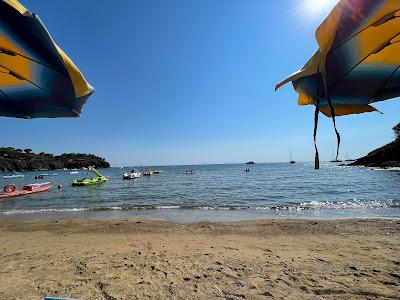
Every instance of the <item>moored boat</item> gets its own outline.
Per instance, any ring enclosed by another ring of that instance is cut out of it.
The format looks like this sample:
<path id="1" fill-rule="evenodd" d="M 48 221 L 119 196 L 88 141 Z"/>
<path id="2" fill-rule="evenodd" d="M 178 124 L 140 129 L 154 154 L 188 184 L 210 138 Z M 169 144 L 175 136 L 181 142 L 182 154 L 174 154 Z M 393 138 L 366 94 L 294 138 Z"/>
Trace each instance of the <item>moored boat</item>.
<path id="1" fill-rule="evenodd" d="M 139 171 L 135 169 L 134 169 L 129 173 L 125 173 L 123 174 L 123 178 L 124 180 L 135 179 L 140 178 L 142 174 Z"/>
<path id="2" fill-rule="evenodd" d="M 52 183 L 48 182 L 44 183 L 38 184 L 29 184 L 24 186 L 21 190 L 17 189 L 15 185 L 13 184 L 5 185 L 4 190 L 0 195 L 0 199 L 2 199 L 21 196 L 38 193 L 44 192 L 50 190 L 52 186 Z"/>
<path id="3" fill-rule="evenodd" d="M 146 169 L 143 171 L 143 175 L 146 176 L 150 176 L 154 174 L 154 172 L 150 169 Z"/>
<path id="4" fill-rule="evenodd" d="M 293 160 L 291 150 L 289 152 L 289 163 L 291 164 L 295 164 L 296 162 L 297 161 Z"/>
<path id="5" fill-rule="evenodd" d="M 22 174 L 14 174 L 12 175 L 7 175 L 3 176 L 3 179 L 8 179 L 19 178 L 23 178 L 26 176 Z"/>
<path id="6" fill-rule="evenodd" d="M 329 162 L 334 163 L 339 163 L 343 161 L 339 159 L 335 156 L 335 150 L 333 150 L 332 153 L 333 159 Z"/>

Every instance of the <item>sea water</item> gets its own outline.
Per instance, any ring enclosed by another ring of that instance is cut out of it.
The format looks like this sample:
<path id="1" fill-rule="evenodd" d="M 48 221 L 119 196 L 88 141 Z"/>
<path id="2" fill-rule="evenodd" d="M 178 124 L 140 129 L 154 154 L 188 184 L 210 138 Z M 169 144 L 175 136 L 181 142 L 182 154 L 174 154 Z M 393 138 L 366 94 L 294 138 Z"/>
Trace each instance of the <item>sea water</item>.
<path id="1" fill-rule="evenodd" d="M 330 219 L 347 218 L 400 218 L 400 169 L 382 169 L 359 167 L 345 167 L 330 163 L 322 163 L 321 170 L 314 170 L 312 162 L 294 163 L 270 163 L 250 165 L 235 164 L 185 166 L 165 166 L 152 168 L 163 171 L 159 174 L 134 180 L 122 180 L 122 174 L 129 171 L 133 168 L 110 168 L 99 171 L 109 177 L 109 181 L 103 184 L 85 187 L 72 187 L 71 182 L 77 178 L 92 177 L 90 171 L 80 169 L 78 174 L 69 174 L 70 171 L 20 172 L 26 176 L 22 178 L 2 179 L 10 173 L 0 173 L 0 186 L 13 182 L 19 187 L 29 183 L 50 181 L 55 184 L 49 192 L 4 200 L 0 201 L 0 218 L 48 219 L 67 218 L 89 218 L 100 219 L 137 217 L 168 220 L 179 223 L 188 223 L 202 221 L 231 221 L 255 219 L 286 218 Z M 35 175 L 47 173 L 43 180 L 35 180 Z M 185 174 L 185 170 L 193 170 L 193 174 Z M 62 185 L 63 189 L 56 189 L 58 184 Z M 137 167 L 141 172 L 145 167 Z M 251 172 L 244 172 L 247 167 Z"/>

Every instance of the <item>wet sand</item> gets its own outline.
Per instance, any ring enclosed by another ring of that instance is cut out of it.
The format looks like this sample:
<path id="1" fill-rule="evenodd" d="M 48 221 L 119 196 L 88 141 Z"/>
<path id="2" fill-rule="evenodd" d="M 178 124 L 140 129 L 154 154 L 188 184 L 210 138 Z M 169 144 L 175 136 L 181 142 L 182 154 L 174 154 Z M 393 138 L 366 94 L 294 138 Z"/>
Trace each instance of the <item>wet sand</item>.
<path id="1" fill-rule="evenodd" d="M 400 299 L 400 220 L 380 220 L 294 221 L 260 221 L 229 223 L 202 223 L 190 225 L 179 225 L 166 222 L 130 219 L 114 221 L 73 220 L 24 222 L 4 220 L 0 222 L 0 299 L 39 299 L 46 295 L 84 299 L 303 299 Z"/>

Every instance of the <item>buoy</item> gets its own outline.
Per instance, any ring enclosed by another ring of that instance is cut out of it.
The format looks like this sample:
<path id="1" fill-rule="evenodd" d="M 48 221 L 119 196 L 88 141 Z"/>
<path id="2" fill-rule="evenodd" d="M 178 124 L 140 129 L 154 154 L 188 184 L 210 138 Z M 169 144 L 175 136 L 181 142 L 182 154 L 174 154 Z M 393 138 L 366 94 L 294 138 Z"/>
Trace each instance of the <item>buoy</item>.
<path id="1" fill-rule="evenodd" d="M 61 184 L 60 184 L 56 187 L 59 189 L 63 188 Z"/>

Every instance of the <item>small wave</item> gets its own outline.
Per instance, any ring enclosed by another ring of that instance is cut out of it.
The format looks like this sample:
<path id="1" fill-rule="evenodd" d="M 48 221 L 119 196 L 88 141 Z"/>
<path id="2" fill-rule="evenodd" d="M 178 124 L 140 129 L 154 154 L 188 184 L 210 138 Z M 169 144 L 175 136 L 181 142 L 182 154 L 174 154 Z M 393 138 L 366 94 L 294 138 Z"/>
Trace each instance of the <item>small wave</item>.
<path id="1" fill-rule="evenodd" d="M 395 208 L 400 208 L 400 198 L 399 200 L 395 199 L 397 200 L 392 200 L 390 206 L 390 207 Z"/>
<path id="2" fill-rule="evenodd" d="M 11 210 L 0 211 L 0 214 L 5 215 L 24 214 L 47 213 L 64 213 L 85 212 L 120 211 L 125 211 L 134 210 L 138 211 L 143 210 L 211 210 L 215 211 L 235 210 L 272 211 L 287 211 L 292 212 L 306 210 L 332 209 L 336 210 L 345 209 L 362 209 L 395 208 L 400 208 L 400 200 L 392 199 L 384 202 L 376 201 L 361 201 L 337 202 L 309 201 L 311 202 L 296 203 L 284 205 L 270 206 L 207 206 L 185 205 L 136 205 L 114 206 L 100 207 L 62 208 L 52 208 L 36 209 L 26 210 L 28 209 L 19 210 L 15 209 Z"/>
<path id="3" fill-rule="evenodd" d="M 47 209 L 40 209 L 24 210 L 20 210 L 12 209 L 14 210 L 1 211 L 0 214 L 6 215 L 21 214 L 25 214 L 44 213 L 48 213 L 67 212 L 79 212 L 89 210 L 86 208 L 65 208 L 57 209 L 49 208 Z"/>
<path id="4" fill-rule="evenodd" d="M 360 201 L 354 200 L 356 201 L 342 202 L 327 202 L 313 201 L 309 202 L 301 203 L 299 207 L 306 209 L 357 209 L 378 208 L 384 208 L 391 207 L 394 201 L 392 200 L 384 202 L 376 201 Z"/>
<path id="5" fill-rule="evenodd" d="M 150 205 L 148 206 L 119 206 L 103 207 L 89 208 L 86 210 L 95 212 L 104 211 L 123 210 L 145 210 L 156 209 L 156 207 L 154 206 L 150 206 Z"/>
<path id="6" fill-rule="evenodd" d="M 400 167 L 387 167 L 385 168 L 373 167 L 368 168 L 375 171 L 400 171 Z"/>
<path id="7" fill-rule="evenodd" d="M 175 206 L 155 206 L 156 209 L 181 209 L 182 207 L 178 205 L 173 205 Z"/>

